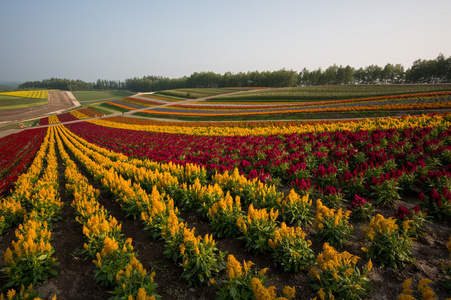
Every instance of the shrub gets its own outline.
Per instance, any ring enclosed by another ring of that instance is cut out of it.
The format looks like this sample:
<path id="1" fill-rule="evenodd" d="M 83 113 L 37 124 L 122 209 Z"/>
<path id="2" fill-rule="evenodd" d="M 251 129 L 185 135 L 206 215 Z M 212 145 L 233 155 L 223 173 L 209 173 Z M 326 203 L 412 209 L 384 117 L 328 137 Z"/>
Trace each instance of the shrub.
<path id="1" fill-rule="evenodd" d="M 215 233 L 216 237 L 233 237 L 239 235 L 239 230 L 237 224 L 237 220 L 242 214 L 241 205 L 239 196 L 235 196 L 235 202 L 228 191 L 224 199 L 222 199 L 212 205 L 208 212 L 211 222 L 210 224 Z"/>
<path id="2" fill-rule="evenodd" d="M 317 232 L 317 236 L 320 241 L 327 242 L 333 245 L 337 245 L 342 246 L 349 238 L 353 232 L 353 228 L 348 221 L 351 210 L 344 213 L 341 208 L 337 210 L 328 208 L 329 207 L 322 205 L 321 199 L 317 199 L 317 212 L 315 222 L 315 227 Z"/>
<path id="3" fill-rule="evenodd" d="M 274 237 L 275 238 L 269 239 L 269 245 L 273 250 L 272 256 L 276 262 L 280 264 L 285 272 L 289 271 L 298 272 L 304 270 L 314 262 L 314 255 L 312 249 L 310 248 L 311 244 L 311 240 L 305 240 L 305 234 L 300 227 L 289 227 L 284 223 L 282 223 L 279 229 L 275 230 Z"/>
<path id="4" fill-rule="evenodd" d="M 382 215 L 378 214 L 372 218 L 369 224 L 363 226 L 362 230 L 365 238 L 372 243 L 368 248 L 362 248 L 363 251 L 367 252 L 368 257 L 377 261 L 383 266 L 387 266 L 395 268 L 404 266 L 408 262 L 412 262 L 413 260 L 410 249 L 412 245 L 412 241 L 407 234 L 412 221 L 408 220 L 403 222 L 403 226 L 400 230 L 396 222 L 396 220 L 391 217 L 386 220 Z"/>
<path id="5" fill-rule="evenodd" d="M 351 214 L 352 217 L 357 220 L 362 221 L 368 220 L 372 215 L 375 209 L 375 208 L 372 204 L 372 200 L 368 200 L 355 194 L 351 204 L 348 208 L 348 210 L 352 211 Z"/>
<path id="6" fill-rule="evenodd" d="M 372 270 L 372 263 L 370 259 L 362 272 L 356 266 L 357 262 L 360 258 L 345 251 L 340 253 L 327 243 L 323 244 L 323 252 L 318 255 L 317 260 L 317 266 L 312 266 L 309 271 L 310 279 L 315 283 L 311 285 L 317 292 L 321 299 L 359 299 L 366 294 L 366 290 L 370 289 L 369 280 L 365 275 Z"/>
<path id="7" fill-rule="evenodd" d="M 310 212 L 312 202 L 309 198 L 309 194 L 308 193 L 303 196 L 297 194 L 294 189 L 291 189 L 289 195 L 283 200 L 278 202 L 278 206 L 281 212 L 282 217 L 284 221 L 290 224 L 299 226 L 311 224 L 313 216 Z"/>
<path id="8" fill-rule="evenodd" d="M 247 250 L 251 250 L 256 253 L 263 253 L 269 250 L 268 240 L 272 237 L 276 229 L 276 219 L 278 216 L 278 211 L 271 209 L 269 214 L 266 209 L 254 209 L 252 203 L 249 207 L 247 218 L 240 216 L 237 220 L 237 225 L 243 236 L 239 238 L 245 240 L 245 247 Z"/>

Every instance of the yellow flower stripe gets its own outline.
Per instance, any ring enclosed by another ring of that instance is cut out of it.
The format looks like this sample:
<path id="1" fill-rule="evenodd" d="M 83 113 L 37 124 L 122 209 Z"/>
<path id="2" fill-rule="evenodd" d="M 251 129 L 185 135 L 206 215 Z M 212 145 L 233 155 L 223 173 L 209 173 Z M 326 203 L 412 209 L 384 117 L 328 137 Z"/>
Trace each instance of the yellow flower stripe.
<path id="1" fill-rule="evenodd" d="M 56 124 L 60 123 L 60 122 L 57 115 L 53 115 L 49 117 L 48 118 L 49 124 Z"/>
<path id="2" fill-rule="evenodd" d="M 37 90 L 35 91 L 20 91 L 8 92 L 0 93 L 0 95 L 14 96 L 19 97 L 27 98 L 40 99 L 47 99 L 48 97 L 48 92 L 51 91 L 57 91 L 55 90 Z"/>
<path id="3" fill-rule="evenodd" d="M 70 114 L 71 114 L 78 119 L 86 119 L 90 118 L 90 117 L 84 114 L 78 110 L 73 110 L 75 111 L 71 111 Z"/>
<path id="4" fill-rule="evenodd" d="M 194 126 L 172 125 L 165 126 L 157 125 L 144 125 L 128 124 L 109 121 L 108 118 L 87 121 L 100 126 L 115 128 L 165 133 L 196 135 L 223 136 L 271 135 L 282 134 L 296 134 L 312 132 L 350 131 L 367 130 L 371 131 L 377 129 L 383 130 L 388 129 L 402 129 L 412 127 L 431 127 L 449 128 L 451 121 L 448 115 L 432 115 L 408 116 L 401 118 L 392 117 L 360 120 L 348 121 L 326 122 L 310 123 L 287 126 L 274 126 L 249 128 L 237 127 L 210 127 Z"/>
<path id="5" fill-rule="evenodd" d="M 27 198 L 20 199 L 27 205 L 32 207 L 32 209 L 18 229 L 15 233 L 17 241 L 12 241 L 11 248 L 7 248 L 4 256 L 6 267 L 6 272 L 11 284 L 17 286 L 41 283 L 57 274 L 53 268 L 57 260 L 52 257 L 54 252 L 53 248 L 50 243 L 51 232 L 48 226 L 54 221 L 58 219 L 63 204 L 60 199 L 58 193 L 58 167 L 55 149 L 55 129 L 50 127 L 48 133 L 49 138 L 48 143 L 48 151 L 46 155 L 47 166 L 42 176 L 36 183 L 34 188 Z M 35 277 L 30 274 L 40 273 L 40 277 Z"/>

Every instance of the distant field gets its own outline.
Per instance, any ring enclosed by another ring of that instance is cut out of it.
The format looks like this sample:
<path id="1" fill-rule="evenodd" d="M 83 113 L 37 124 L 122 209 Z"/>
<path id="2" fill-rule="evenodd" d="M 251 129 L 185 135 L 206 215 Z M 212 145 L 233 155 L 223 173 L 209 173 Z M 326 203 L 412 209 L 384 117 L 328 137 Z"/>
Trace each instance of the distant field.
<path id="1" fill-rule="evenodd" d="M 20 109 L 23 108 L 27 107 L 38 106 L 47 104 L 47 100 L 37 99 L 27 98 L 14 96 L 4 95 L 0 95 L 0 110 Z"/>
<path id="2" fill-rule="evenodd" d="M 248 88 L 185 88 L 187 89 L 182 89 L 166 90 L 155 93 L 152 95 L 169 96 L 173 96 L 183 98 L 194 99 L 223 94 L 232 93 L 232 92 L 245 91 L 250 89 Z"/>
<path id="3" fill-rule="evenodd" d="M 72 92 L 73 94 L 80 103 L 83 104 L 82 102 L 96 101 L 101 100 L 107 100 L 118 99 L 130 96 L 132 94 L 131 93 L 124 91 L 75 91 L 77 92 Z"/>
<path id="4" fill-rule="evenodd" d="M 276 102 L 299 101 L 305 102 L 312 101 L 323 101 L 345 99 L 351 99 L 371 97 L 375 97 L 414 93 L 422 93 L 440 91 L 451 91 L 451 85 L 346 85 L 336 86 L 318 86 L 290 88 L 272 89 L 264 89 L 252 91 L 246 93 L 214 98 L 207 101 L 212 102 Z"/>

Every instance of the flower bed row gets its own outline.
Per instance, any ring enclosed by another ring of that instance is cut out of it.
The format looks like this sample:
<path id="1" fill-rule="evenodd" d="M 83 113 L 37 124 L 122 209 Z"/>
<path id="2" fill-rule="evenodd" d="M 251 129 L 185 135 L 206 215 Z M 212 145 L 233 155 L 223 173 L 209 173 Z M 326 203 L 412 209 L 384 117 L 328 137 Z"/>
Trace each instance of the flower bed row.
<path id="1" fill-rule="evenodd" d="M 54 250 L 51 244 L 51 224 L 59 219 L 62 205 L 63 205 L 59 198 L 58 172 L 56 159 L 54 129 L 50 128 L 39 155 L 31 169 L 20 181 L 16 189 L 19 189 L 17 195 L 5 200 L 16 201 L 17 205 L 23 207 L 15 219 L 24 218 L 15 233 L 17 240 L 12 242 L 11 247 L 6 250 L 4 257 L 5 265 L 1 270 L 9 280 L 5 287 L 17 287 L 30 286 L 25 298 L 33 298 L 38 295 L 31 290 L 31 285 L 37 285 L 58 274 L 54 267 L 58 264 L 53 256 Z M 47 165 L 40 176 L 43 165 L 43 155 L 49 148 L 45 158 Z M 28 209 L 27 214 L 23 208 Z"/>
<path id="2" fill-rule="evenodd" d="M 241 110 L 245 108 L 256 109 L 284 109 L 298 107 L 313 107 L 330 106 L 340 104 L 354 104 L 370 102 L 371 103 L 377 103 L 390 102 L 394 103 L 401 102 L 413 102 L 413 103 L 424 100 L 429 101 L 435 101 L 445 99 L 451 95 L 451 92 L 437 92 L 435 93 L 426 93 L 403 95 L 399 95 L 380 97 L 363 98 L 357 99 L 334 100 L 328 101 L 308 102 L 294 103 L 296 102 L 280 103 L 275 103 L 264 105 L 260 103 L 251 102 L 237 103 L 225 103 L 221 104 L 217 102 L 195 102 L 188 104 L 175 104 L 170 106 L 174 108 L 189 109 L 221 110 Z"/>
<path id="3" fill-rule="evenodd" d="M 41 175 L 45 156 L 47 149 L 49 146 L 50 133 L 48 130 L 33 161 L 27 172 L 19 176 L 15 184 L 15 188 L 9 196 L 1 199 L 0 206 L 0 235 L 2 235 L 13 225 L 22 221 L 25 214 L 26 214 L 25 207 L 25 202 L 32 197 L 31 196 L 32 191 L 35 190 L 35 186 Z"/>
<path id="4" fill-rule="evenodd" d="M 160 102 L 156 101 L 146 100 L 136 97 L 127 97 L 120 100 L 121 102 L 133 104 L 143 108 L 146 107 L 151 107 L 157 105 L 165 104 L 167 102 Z M 148 99 L 150 98 L 145 97 Z"/>
<path id="5" fill-rule="evenodd" d="M 451 115 L 447 114 L 429 114 L 431 115 L 412 116 L 408 116 L 400 118 L 390 118 L 392 117 L 373 119 L 329 122 L 289 123 L 271 123 L 266 126 L 224 126 L 186 125 L 186 123 L 153 123 L 149 124 L 145 123 L 134 124 L 117 122 L 117 118 L 110 122 L 108 118 L 100 120 L 88 121 L 99 126 L 138 131 L 146 131 L 158 133 L 168 133 L 189 135 L 224 136 L 264 136 L 286 134 L 300 134 L 304 133 L 317 134 L 324 132 L 345 131 L 380 130 L 391 129 L 400 129 L 414 127 L 437 127 L 444 128 L 451 125 Z"/>
<path id="6" fill-rule="evenodd" d="M 35 91 L 20 91 L 8 92 L 0 93 L 0 95 L 6 95 L 20 97 L 26 98 L 43 99 L 47 99 L 48 97 L 48 92 L 51 91 L 55 91 L 53 90 L 37 90 Z"/>
<path id="7" fill-rule="evenodd" d="M 18 178 L 29 166 L 33 158 L 36 154 L 45 136 L 46 132 L 46 128 L 35 129 L 27 130 L 17 134 L 0 139 L 0 176 L 2 180 L 0 183 L 0 196 L 7 194 L 13 186 L 13 184 Z"/>
<path id="8" fill-rule="evenodd" d="M 297 113 L 310 112 L 308 113 L 329 112 L 365 111 L 384 110 L 412 110 L 435 109 L 446 109 L 451 107 L 449 92 L 434 94 L 427 95 L 421 94 L 417 96 L 408 95 L 379 99 L 370 98 L 366 99 L 338 100 L 340 101 L 309 103 L 305 103 L 293 105 L 277 106 L 215 106 L 198 104 L 173 105 L 162 108 L 157 107 L 153 109 L 141 111 L 142 113 L 155 114 L 194 115 L 206 115 L 210 116 L 231 115 L 249 115 L 266 114 Z"/>

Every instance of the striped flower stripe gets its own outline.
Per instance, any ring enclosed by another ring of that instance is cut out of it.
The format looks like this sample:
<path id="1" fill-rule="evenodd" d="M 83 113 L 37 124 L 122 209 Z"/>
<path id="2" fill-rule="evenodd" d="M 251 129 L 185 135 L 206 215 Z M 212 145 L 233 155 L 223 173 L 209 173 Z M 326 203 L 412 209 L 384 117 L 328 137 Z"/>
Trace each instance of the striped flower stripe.
<path id="1" fill-rule="evenodd" d="M 328 101 L 312 103 L 305 103 L 285 105 L 269 105 L 265 106 L 259 105 L 225 105 L 221 106 L 215 105 L 202 105 L 202 103 L 183 105 L 173 105 L 162 108 L 157 107 L 151 110 L 141 111 L 144 113 L 155 114 L 192 115 L 202 116 L 249 115 L 290 113 L 315 112 L 335 112 L 358 111 L 391 110 L 407 110 L 430 109 L 446 109 L 451 108 L 451 97 L 449 93 L 444 92 L 442 93 L 420 94 L 415 96 L 409 95 L 405 96 L 370 98 L 351 100 Z"/>
<path id="2" fill-rule="evenodd" d="M 57 115 L 53 115 L 49 117 L 48 116 L 48 120 L 49 124 L 56 124 L 60 123 L 60 121 Z"/>
<path id="3" fill-rule="evenodd" d="M 23 198 L 23 205 L 31 208 L 29 212 L 25 217 L 23 222 L 15 233 L 17 240 L 12 242 L 11 247 L 6 250 L 5 255 L 5 266 L 2 270 L 9 279 L 8 285 L 18 287 L 22 285 L 39 284 L 58 274 L 54 267 L 57 263 L 54 257 L 54 250 L 50 242 L 51 231 L 50 228 L 51 224 L 59 218 L 61 211 L 62 203 L 59 197 L 58 190 L 58 167 L 55 149 L 55 132 L 53 128 L 49 128 L 49 134 L 48 151 L 46 157 L 47 166 L 43 173 L 41 178 L 35 184 L 28 197 Z"/>
<path id="4" fill-rule="evenodd" d="M 45 155 L 49 146 L 50 131 L 48 131 L 31 165 L 26 172 L 19 177 L 15 183 L 15 188 L 11 195 L 1 199 L 0 206 L 0 235 L 3 235 L 7 229 L 9 229 L 12 225 L 22 221 L 25 214 L 26 214 L 25 207 L 26 201 L 31 198 L 33 189 L 34 190 L 42 170 Z"/>
<path id="5" fill-rule="evenodd" d="M 397 128 L 398 129 L 412 127 L 437 126 L 444 128 L 451 125 L 448 115 L 424 115 L 420 116 L 408 116 L 401 118 L 394 118 L 388 117 L 386 118 L 340 122 L 301 123 L 297 125 L 285 126 L 282 122 L 280 126 L 256 127 L 247 128 L 239 127 L 216 127 L 194 126 L 185 126 L 183 124 L 179 126 L 173 122 L 172 125 L 141 125 L 121 123 L 111 121 L 107 118 L 87 121 L 90 123 L 101 126 L 122 129 L 177 134 L 217 136 L 247 136 L 251 135 L 256 136 L 263 135 L 286 134 L 316 132 L 351 131 Z"/>
<path id="6" fill-rule="evenodd" d="M 20 97 L 26 98 L 43 99 L 47 99 L 48 97 L 48 92 L 51 91 L 57 91 L 55 90 L 38 90 L 36 91 L 20 91 L 8 92 L 0 93 L 0 95 L 4 95 Z"/>

